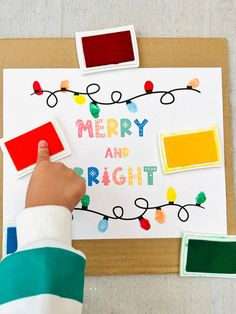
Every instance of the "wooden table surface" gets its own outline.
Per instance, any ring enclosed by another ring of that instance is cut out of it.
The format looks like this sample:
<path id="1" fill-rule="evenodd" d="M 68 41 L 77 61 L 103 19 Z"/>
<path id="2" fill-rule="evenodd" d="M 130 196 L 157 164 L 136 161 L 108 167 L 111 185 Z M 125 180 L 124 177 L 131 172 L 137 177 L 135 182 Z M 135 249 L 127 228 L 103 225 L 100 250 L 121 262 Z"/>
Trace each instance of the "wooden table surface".
<path id="1" fill-rule="evenodd" d="M 185 2 L 181 0 L 166 1 L 162 0 L 153 0 L 147 1 L 135 0 L 127 1 L 89 0 L 85 1 L 79 0 L 53 0 L 49 1 L 43 0 L 35 2 L 28 0 L 17 1 L 13 0 L 0 0 L 0 38 L 46 37 L 73 37 L 75 31 L 96 29 L 123 25 L 134 24 L 138 37 L 225 37 L 228 41 L 229 52 L 231 120 L 235 122 L 236 112 L 236 1 L 231 0 L 190 0 Z M 236 280 L 207 278 L 181 278 L 177 275 L 138 275 L 132 276 L 87 277 L 85 284 L 85 298 L 84 313 L 132 313 L 136 314 L 151 313 L 183 313 L 190 314 L 201 313 L 218 314 L 223 313 L 230 314 L 236 311 L 236 300 L 235 296 L 236 286 Z M 232 123 L 234 148 L 236 141 L 236 124 Z"/>

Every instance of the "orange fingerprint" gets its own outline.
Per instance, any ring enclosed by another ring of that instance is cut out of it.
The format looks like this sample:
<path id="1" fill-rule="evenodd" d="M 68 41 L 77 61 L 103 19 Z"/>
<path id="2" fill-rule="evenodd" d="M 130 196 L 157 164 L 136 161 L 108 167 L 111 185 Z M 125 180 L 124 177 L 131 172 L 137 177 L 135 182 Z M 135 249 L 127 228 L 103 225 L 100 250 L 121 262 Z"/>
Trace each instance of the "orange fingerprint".
<path id="1" fill-rule="evenodd" d="M 155 220 L 159 223 L 161 224 L 165 223 L 165 212 L 162 210 L 156 210 L 155 216 Z"/>

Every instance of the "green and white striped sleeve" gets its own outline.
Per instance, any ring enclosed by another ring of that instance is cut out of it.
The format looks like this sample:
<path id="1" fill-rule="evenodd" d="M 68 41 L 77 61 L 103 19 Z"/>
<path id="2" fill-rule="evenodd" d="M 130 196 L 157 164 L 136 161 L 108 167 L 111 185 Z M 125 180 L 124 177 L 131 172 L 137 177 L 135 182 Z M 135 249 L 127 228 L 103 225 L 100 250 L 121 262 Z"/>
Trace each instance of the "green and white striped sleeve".
<path id="1" fill-rule="evenodd" d="M 18 248 L 17 252 L 6 256 L 0 263 L 0 314 L 17 313 L 32 314 L 71 313 L 76 314 L 82 311 L 84 285 L 84 273 L 86 261 L 85 257 L 83 253 L 72 248 L 71 243 L 71 236 L 72 222 L 70 210 L 60 206 L 42 206 L 24 209 L 17 217 L 17 232 Z"/>

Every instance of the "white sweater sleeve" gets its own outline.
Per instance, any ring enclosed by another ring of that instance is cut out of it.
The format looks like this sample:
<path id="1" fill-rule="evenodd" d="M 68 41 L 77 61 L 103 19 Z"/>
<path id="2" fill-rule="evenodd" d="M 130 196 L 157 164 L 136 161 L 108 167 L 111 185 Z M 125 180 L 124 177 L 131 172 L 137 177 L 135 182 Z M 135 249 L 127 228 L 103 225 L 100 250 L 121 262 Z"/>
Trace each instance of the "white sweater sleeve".
<path id="1" fill-rule="evenodd" d="M 38 241 L 54 241 L 59 242 L 63 245 L 71 246 L 72 234 L 72 216 L 70 211 L 64 207 L 60 206 L 38 206 L 40 207 L 25 208 L 17 217 L 17 234 L 18 248 L 21 249 L 30 245 Z"/>
<path id="2" fill-rule="evenodd" d="M 0 313 L 32 313 L 36 314 L 40 313 L 44 314 L 61 313 L 81 313 L 82 309 L 83 300 L 85 257 L 83 253 L 73 249 L 71 245 L 72 235 L 72 216 L 69 210 L 61 206 L 42 206 L 24 209 L 18 216 L 16 223 L 17 232 L 18 250 L 14 253 L 5 257 L 0 264 L 0 278 L 1 282 L 0 289 Z"/>

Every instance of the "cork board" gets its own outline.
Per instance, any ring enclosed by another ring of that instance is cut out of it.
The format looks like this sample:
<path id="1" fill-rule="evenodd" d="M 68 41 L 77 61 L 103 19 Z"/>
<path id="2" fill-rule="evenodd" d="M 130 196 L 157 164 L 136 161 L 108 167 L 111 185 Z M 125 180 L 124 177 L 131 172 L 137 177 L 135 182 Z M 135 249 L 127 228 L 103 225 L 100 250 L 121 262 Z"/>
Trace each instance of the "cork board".
<path id="1" fill-rule="evenodd" d="M 221 67 L 223 74 L 224 125 L 226 176 L 227 198 L 227 211 L 228 234 L 236 234 L 236 225 L 234 203 L 233 176 L 231 145 L 231 129 L 229 97 L 227 54 L 227 44 L 225 39 L 170 39 L 144 38 L 138 40 L 141 67 Z M 141 274 L 174 273 L 179 272 L 179 259 L 180 239 L 138 239 L 136 240 L 105 240 L 73 241 L 73 246 L 78 249 L 82 250 L 87 256 L 87 262 L 86 275 Z M 2 98 L 3 68 L 63 68 L 78 67 L 78 64 L 74 39 L 66 38 L 68 39 L 6 39 L 0 40 L 0 61 L 1 71 L 0 76 L 1 92 L 0 102 L 2 112 Z M 2 113 L 0 117 L 0 131 L 2 137 Z M 2 178 L 1 180 L 1 203 L 2 201 Z M 2 153 L 1 155 L 1 176 L 2 174 Z M 2 237 L 2 222 L 0 232 Z"/>

